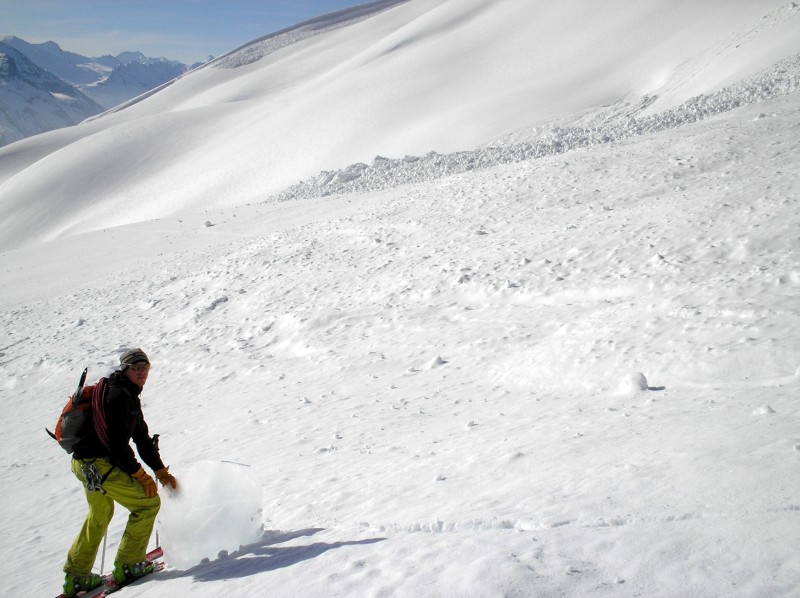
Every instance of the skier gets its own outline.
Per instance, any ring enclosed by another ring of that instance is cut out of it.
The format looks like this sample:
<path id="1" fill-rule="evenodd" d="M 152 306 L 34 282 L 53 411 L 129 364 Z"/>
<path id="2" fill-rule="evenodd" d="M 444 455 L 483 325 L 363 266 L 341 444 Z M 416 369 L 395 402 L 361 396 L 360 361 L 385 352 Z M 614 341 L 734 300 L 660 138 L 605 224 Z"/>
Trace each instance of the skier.
<path id="1" fill-rule="evenodd" d="M 92 573 L 94 561 L 113 514 L 115 501 L 131 512 L 119 546 L 114 563 L 113 578 L 120 585 L 152 572 L 153 564 L 145 560 L 146 550 L 160 505 L 157 484 L 138 462 L 129 443 L 133 440 L 140 458 L 151 468 L 162 485 L 177 489 L 177 480 L 162 463 L 155 437 L 151 438 L 143 415 L 139 396 L 147 380 L 151 364 L 146 354 L 140 349 L 132 349 L 121 355 L 119 368 L 107 379 L 107 390 L 100 409 L 93 407 L 91 421 L 81 430 L 81 439 L 75 446 L 71 469 L 84 486 L 89 509 L 81 531 L 70 548 L 64 568 L 66 575 L 62 592 L 66 598 L 72 598 L 82 591 L 88 591 L 103 584 L 102 576 Z"/>

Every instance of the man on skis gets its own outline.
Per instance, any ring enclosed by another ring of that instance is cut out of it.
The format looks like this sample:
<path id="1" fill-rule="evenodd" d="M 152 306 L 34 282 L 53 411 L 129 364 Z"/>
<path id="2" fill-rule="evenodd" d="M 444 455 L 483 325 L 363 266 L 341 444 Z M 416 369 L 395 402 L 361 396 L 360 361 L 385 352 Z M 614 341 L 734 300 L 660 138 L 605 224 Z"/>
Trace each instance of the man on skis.
<path id="1" fill-rule="evenodd" d="M 140 458 L 153 472 L 162 485 L 177 489 L 177 482 L 162 462 L 156 442 L 151 437 L 141 409 L 140 394 L 147 380 L 151 363 L 142 349 L 132 349 L 121 355 L 119 368 L 107 379 L 105 394 L 93 406 L 73 453 L 72 470 L 84 487 L 89 510 L 80 532 L 69 550 L 65 566 L 64 596 L 72 598 L 82 591 L 88 591 L 102 584 L 102 577 L 91 572 L 99 548 L 113 515 L 115 501 L 131 512 L 115 558 L 113 576 L 116 582 L 122 584 L 152 572 L 153 564 L 145 560 L 146 550 L 160 505 L 157 484 L 138 462 L 129 442 L 133 440 Z"/>

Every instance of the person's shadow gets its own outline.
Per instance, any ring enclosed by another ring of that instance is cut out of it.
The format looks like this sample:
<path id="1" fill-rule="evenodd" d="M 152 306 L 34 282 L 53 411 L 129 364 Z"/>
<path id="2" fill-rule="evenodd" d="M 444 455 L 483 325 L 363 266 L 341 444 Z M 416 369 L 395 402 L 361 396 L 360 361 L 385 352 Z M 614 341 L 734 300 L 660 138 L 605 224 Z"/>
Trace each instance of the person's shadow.
<path id="1" fill-rule="evenodd" d="M 207 561 L 183 571 L 165 571 L 155 576 L 154 580 L 166 580 L 192 576 L 195 581 L 204 582 L 246 577 L 291 566 L 297 563 L 314 558 L 328 551 L 346 546 L 367 545 L 383 541 L 386 538 L 372 538 L 363 540 L 328 543 L 311 543 L 306 545 L 282 547 L 277 545 L 299 538 L 312 536 L 324 530 L 320 528 L 311 528 L 292 532 L 284 532 L 264 531 L 262 538 L 257 542 L 213 561 Z"/>

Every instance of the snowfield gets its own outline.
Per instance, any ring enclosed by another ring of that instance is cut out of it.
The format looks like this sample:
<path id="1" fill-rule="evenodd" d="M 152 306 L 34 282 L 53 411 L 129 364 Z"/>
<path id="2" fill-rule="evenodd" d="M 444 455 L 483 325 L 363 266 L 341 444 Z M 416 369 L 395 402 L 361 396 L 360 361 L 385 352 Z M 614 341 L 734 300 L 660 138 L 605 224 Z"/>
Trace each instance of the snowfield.
<path id="1" fill-rule="evenodd" d="M 699 25 L 683 41 L 697 51 L 661 83 L 671 105 L 652 89 L 606 102 L 585 90 L 587 109 L 563 117 L 533 111 L 512 128 L 461 150 L 430 146 L 416 154 L 390 142 L 342 151 L 339 161 L 308 160 L 317 169 L 272 193 L 262 184 L 257 166 L 276 139 L 240 143 L 249 123 L 229 116 L 213 126 L 233 139 L 195 137 L 203 120 L 229 107 L 177 111 L 156 147 L 150 135 L 167 117 L 120 121 L 128 110 L 153 110 L 183 86 L 202 86 L 204 68 L 126 110 L 86 123 L 95 133 L 76 142 L 76 130 L 44 135 L 0 149 L 0 210 L 19 219 L 5 226 L 0 264 L 0 393 L 10 406 L 0 477 L 4 489 L 0 555 L 8 596 L 58 594 L 61 565 L 85 512 L 81 490 L 68 469 L 68 458 L 45 434 L 86 364 L 95 378 L 107 373 L 126 346 L 142 346 L 155 364 L 142 397 L 150 429 L 161 434 L 161 453 L 182 485 L 179 495 L 164 494 L 159 532 L 169 567 L 151 580 L 124 590 L 125 596 L 428 597 L 556 596 L 796 596 L 800 585 L 800 431 L 800 181 L 799 42 L 784 53 L 800 8 L 781 2 L 709 3 L 702 8 L 716 20 L 719 40 L 757 41 L 767 62 L 738 59 Z M 351 42 L 400 35 L 399 21 L 436 39 L 453 30 L 432 23 L 491 23 L 490 32 L 532 26 L 531 2 L 410 1 L 268 53 L 245 69 L 279 58 L 292 63 L 349 32 Z M 237 194 L 242 184 L 219 179 L 216 203 L 170 204 L 156 216 L 137 190 L 172 172 L 174 190 L 197 185 L 182 166 L 184 153 L 223 155 L 232 173 L 249 172 L 257 201 Z M 71 217 L 63 202 L 19 212 L 16 192 L 30 184 L 33 171 L 76 203 L 78 188 L 94 201 L 99 225 L 63 228 Z M 127 147 L 131 174 L 112 193 L 92 163 L 79 167 L 87 145 L 101 143 L 112 153 Z M 682 98 L 691 65 L 717 64 L 717 88 Z M 593 11 L 566 2 L 557 17 L 587 28 Z M 300 163 L 305 131 L 281 139 L 286 161 Z M 124 528 L 125 511 L 119 509 L 109 532 L 106 569 Z M 129 199 L 119 221 L 104 220 L 123 191 Z M 49 166 L 73 163 L 72 179 Z M 15 222 L 32 235 L 28 240 L 11 233 Z M 424 78 L 443 74 L 420 65 Z M 334 144 L 321 126 L 320 144 Z M 495 67 L 518 68 L 493 56 Z"/>

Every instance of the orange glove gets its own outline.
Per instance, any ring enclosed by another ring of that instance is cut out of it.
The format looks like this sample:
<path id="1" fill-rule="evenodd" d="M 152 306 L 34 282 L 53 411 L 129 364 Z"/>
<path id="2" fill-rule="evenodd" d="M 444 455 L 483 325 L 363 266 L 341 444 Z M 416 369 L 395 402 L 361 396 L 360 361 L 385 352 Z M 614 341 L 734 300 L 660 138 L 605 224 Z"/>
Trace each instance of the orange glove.
<path id="1" fill-rule="evenodd" d="M 155 476 L 163 486 L 169 486 L 173 489 L 177 489 L 177 480 L 173 475 L 169 473 L 169 467 L 165 467 L 165 468 L 155 471 Z"/>
<path id="2" fill-rule="evenodd" d="M 144 469 L 141 466 L 138 471 L 130 476 L 144 487 L 145 494 L 148 499 L 156 496 L 158 492 L 157 485 L 151 476 L 146 473 Z"/>

